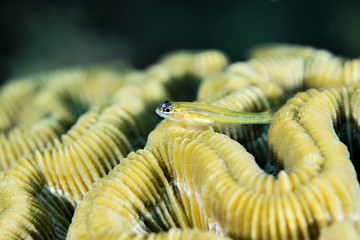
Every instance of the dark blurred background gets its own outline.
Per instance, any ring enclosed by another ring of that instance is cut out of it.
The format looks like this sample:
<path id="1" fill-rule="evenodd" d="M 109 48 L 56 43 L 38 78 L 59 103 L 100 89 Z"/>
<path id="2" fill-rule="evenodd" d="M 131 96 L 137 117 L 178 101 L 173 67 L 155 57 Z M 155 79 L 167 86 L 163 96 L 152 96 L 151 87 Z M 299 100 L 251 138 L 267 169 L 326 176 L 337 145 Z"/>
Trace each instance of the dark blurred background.
<path id="1" fill-rule="evenodd" d="M 57 68 L 111 61 L 117 59 L 126 59 L 134 66 L 142 68 L 157 60 L 162 54 L 175 49 L 206 49 L 213 48 L 222 50 L 230 57 L 231 61 L 244 60 L 249 49 L 258 44 L 272 42 L 282 42 L 302 44 L 327 49 L 336 54 L 352 58 L 360 56 L 360 1 L 314 1 L 286 0 L 202 1 L 159 0 L 155 1 L 137 0 L 130 1 L 112 0 L 107 1 L 93 0 L 76 1 L 64 0 L 39 0 L 25 1 L 13 0 L 0 3 L 0 82 L 12 77 L 20 76 L 35 72 Z"/>

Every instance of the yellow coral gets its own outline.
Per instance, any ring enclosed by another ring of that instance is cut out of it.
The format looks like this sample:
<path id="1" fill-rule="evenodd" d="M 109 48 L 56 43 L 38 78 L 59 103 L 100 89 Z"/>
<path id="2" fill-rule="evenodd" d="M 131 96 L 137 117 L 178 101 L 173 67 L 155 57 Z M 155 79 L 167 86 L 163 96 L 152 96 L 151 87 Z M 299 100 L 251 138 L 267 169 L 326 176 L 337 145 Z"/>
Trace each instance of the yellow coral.
<path id="1" fill-rule="evenodd" d="M 307 47 L 287 45 L 275 45 L 254 50 L 250 61 L 233 63 L 227 67 L 227 57 L 218 51 L 194 52 L 186 51 L 167 56 L 144 71 L 133 71 L 118 65 L 110 66 L 72 69 L 37 75 L 31 78 L 8 83 L 0 94 L 0 163 L 3 170 L 9 170 L 0 173 L 0 232 L 9 238 L 78 239 L 218 239 L 310 239 L 336 237 L 333 233 L 345 229 L 349 236 L 357 236 L 360 205 L 359 187 L 355 171 L 350 159 L 356 151 L 360 117 L 359 97 L 360 67 L 358 59 L 348 60 L 335 56 L 328 51 Z M 189 129 L 184 125 L 166 120 L 148 135 L 158 120 L 154 112 L 155 106 L 167 98 L 192 99 L 199 84 L 198 100 L 204 103 L 218 105 L 236 110 L 261 111 L 284 103 L 286 98 L 290 98 L 278 112 L 267 136 L 267 126 L 249 126 L 209 129 L 200 131 Z M 314 87 L 328 89 L 303 91 L 292 96 L 295 92 Z M 9 106 L 3 103 L 9 99 Z"/>
<path id="2" fill-rule="evenodd" d="M 66 210 L 72 212 L 71 208 L 63 207 L 58 208 L 58 203 L 51 202 L 51 199 L 54 199 L 46 189 L 39 170 L 30 160 L 22 160 L 10 170 L 5 173 L 0 184 L 0 192 L 1 196 L 0 203 L 0 237 L 8 239 L 65 239 L 66 234 L 66 230 L 70 222 L 70 218 L 63 215 Z M 47 193 L 47 200 L 42 196 Z M 47 208 L 48 205 L 51 209 Z"/>
<path id="3" fill-rule="evenodd" d="M 360 239 L 360 231 L 359 220 L 355 221 L 348 220 L 346 221 L 338 222 L 333 224 L 327 228 L 322 230 L 319 240 L 334 240 L 347 239 L 351 239 L 355 240 Z"/>

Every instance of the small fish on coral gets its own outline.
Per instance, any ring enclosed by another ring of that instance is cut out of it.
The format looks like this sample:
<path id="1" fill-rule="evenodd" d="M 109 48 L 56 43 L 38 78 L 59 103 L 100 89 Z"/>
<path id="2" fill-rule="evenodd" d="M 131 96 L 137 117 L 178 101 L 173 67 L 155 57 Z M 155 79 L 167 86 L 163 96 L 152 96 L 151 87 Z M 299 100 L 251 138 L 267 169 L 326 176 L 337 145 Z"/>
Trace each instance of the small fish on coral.
<path id="1" fill-rule="evenodd" d="M 184 124 L 195 126 L 200 125 L 228 125 L 251 124 L 265 124 L 270 123 L 273 115 L 270 111 L 259 113 L 242 112 L 238 112 L 216 106 L 203 104 L 194 102 L 176 102 L 164 101 L 160 106 L 155 109 L 156 113 L 162 117 L 175 121 L 186 123 Z"/>

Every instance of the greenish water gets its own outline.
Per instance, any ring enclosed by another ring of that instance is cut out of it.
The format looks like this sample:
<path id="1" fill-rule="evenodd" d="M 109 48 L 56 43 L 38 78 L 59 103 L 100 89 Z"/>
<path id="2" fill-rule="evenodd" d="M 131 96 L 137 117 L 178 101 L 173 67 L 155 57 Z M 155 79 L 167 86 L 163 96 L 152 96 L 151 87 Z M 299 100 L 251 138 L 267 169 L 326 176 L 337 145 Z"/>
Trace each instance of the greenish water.
<path id="1" fill-rule="evenodd" d="M 223 50 L 232 61 L 244 60 L 249 49 L 258 44 L 272 42 L 288 42 L 328 49 L 337 55 L 354 58 L 360 56 L 360 30 L 358 26 L 360 19 L 360 1 L 284 1 L 280 0 L 210 1 L 167 1 L 163 0 L 151 1 L 140 0 L 130 1 L 98 1 L 94 0 L 74 1 L 47 1 L 43 0 L 23 1 L 16 0 L 4 2 L 0 8 L 0 78 L 1 82 L 10 77 L 56 68 L 121 59 L 126 59 L 136 66 L 143 67 L 155 61 L 164 53 L 174 49 L 201 49 L 214 48 Z"/>

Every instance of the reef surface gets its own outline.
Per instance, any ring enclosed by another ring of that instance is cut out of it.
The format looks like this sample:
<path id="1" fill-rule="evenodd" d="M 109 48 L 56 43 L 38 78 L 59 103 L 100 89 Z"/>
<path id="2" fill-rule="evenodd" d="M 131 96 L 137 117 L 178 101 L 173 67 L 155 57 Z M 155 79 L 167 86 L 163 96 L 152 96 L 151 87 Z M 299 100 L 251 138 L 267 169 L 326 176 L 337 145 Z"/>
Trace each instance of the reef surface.
<path id="1" fill-rule="evenodd" d="M 264 239 L 360 239 L 360 188 L 353 162 L 359 157 L 360 105 L 360 60 L 340 58 L 327 51 L 303 46 L 279 44 L 254 48 L 248 61 L 230 63 L 225 54 L 217 50 L 201 51 L 181 51 L 170 53 L 144 70 L 136 70 L 123 63 L 59 70 L 10 80 L 0 89 L 0 236 L 11 239 Z M 155 108 L 166 99 L 177 100 L 194 100 L 239 111 L 259 112 L 281 106 L 270 125 L 249 125 L 195 129 L 180 123 L 160 119 L 155 113 Z"/>

